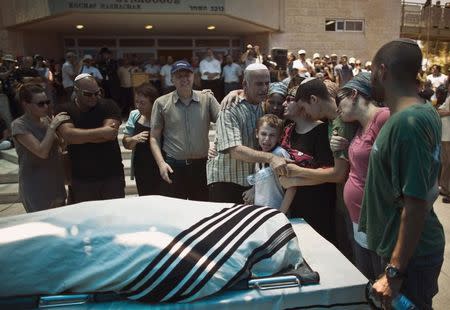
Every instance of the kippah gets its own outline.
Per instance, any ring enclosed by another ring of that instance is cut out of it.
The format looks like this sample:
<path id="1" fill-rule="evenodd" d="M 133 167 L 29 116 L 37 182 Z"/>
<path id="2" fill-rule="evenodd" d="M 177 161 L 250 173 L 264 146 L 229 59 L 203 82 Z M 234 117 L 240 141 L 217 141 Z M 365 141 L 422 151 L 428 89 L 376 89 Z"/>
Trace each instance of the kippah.
<path id="1" fill-rule="evenodd" d="M 87 73 L 82 73 L 78 75 L 77 75 L 74 80 L 75 81 L 77 81 L 83 79 L 87 77 L 91 77 L 92 79 L 92 75 L 91 75 Z"/>
<path id="2" fill-rule="evenodd" d="M 268 70 L 267 66 L 264 65 L 259 63 L 255 63 L 248 65 L 245 70 L 245 71 L 249 71 L 264 70 Z"/>

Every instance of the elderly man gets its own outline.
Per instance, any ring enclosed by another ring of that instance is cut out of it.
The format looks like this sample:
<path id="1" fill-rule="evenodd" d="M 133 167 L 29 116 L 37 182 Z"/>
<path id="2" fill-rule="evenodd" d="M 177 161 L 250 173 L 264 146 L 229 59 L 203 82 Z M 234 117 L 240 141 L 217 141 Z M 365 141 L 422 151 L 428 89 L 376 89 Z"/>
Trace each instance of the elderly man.
<path id="1" fill-rule="evenodd" d="M 71 191 L 71 202 L 75 203 L 85 201 L 118 198 L 124 197 L 124 174 L 120 149 L 117 139 L 118 129 L 121 122 L 120 110 L 114 101 L 101 98 L 102 91 L 99 87 L 94 77 L 88 74 L 80 74 L 74 80 L 74 101 L 65 105 L 59 106 L 61 111 L 67 112 L 70 117 L 70 121 L 61 125 L 58 129 L 58 133 L 63 137 L 68 146 L 68 151 L 71 163 L 72 176 Z"/>
<path id="2" fill-rule="evenodd" d="M 254 172 L 254 163 L 269 163 L 277 174 L 285 174 L 287 161 L 270 153 L 255 150 L 257 143 L 255 134 L 256 122 L 263 114 L 262 103 L 267 97 L 270 80 L 269 71 L 267 67 L 261 64 L 251 64 L 245 69 L 243 82 L 244 96 L 240 103 L 219 113 L 217 127 L 216 140 L 218 155 L 208 161 L 207 167 L 209 194 L 209 201 L 238 203 L 242 201 L 242 193 L 250 188 L 246 177 Z"/>
<path id="3" fill-rule="evenodd" d="M 172 80 L 176 90 L 157 99 L 153 106 L 151 120 L 150 146 L 154 157 L 158 165 L 161 177 L 164 181 L 162 185 L 162 193 L 167 196 L 185 199 L 207 201 L 208 195 L 206 180 L 206 163 L 209 144 L 209 124 L 216 121 L 219 110 L 219 104 L 211 93 L 193 90 L 194 75 L 192 66 L 187 61 L 178 61 L 173 64 L 171 72 Z M 161 140 L 163 141 L 162 146 L 165 155 L 164 157 L 161 148 Z"/>

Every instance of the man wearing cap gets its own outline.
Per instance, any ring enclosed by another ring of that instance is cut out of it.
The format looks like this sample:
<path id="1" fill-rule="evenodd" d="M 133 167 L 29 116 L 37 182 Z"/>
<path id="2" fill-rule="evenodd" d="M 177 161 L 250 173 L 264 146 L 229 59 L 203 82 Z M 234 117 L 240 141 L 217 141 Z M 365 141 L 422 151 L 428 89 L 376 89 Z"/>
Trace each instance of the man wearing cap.
<path id="1" fill-rule="evenodd" d="M 68 153 L 70 158 L 72 179 L 69 196 L 71 204 L 85 201 L 121 198 L 125 196 L 124 190 L 125 184 L 121 153 L 117 138 L 121 117 L 120 110 L 114 101 L 101 98 L 102 91 L 94 77 L 89 74 L 80 74 L 74 80 L 74 101 L 66 104 L 57 106 L 58 112 L 67 112 L 70 117 L 70 121 L 61 125 L 58 129 L 58 133 L 68 145 Z"/>
<path id="2" fill-rule="evenodd" d="M 214 54 L 211 48 L 207 48 L 207 56 L 201 61 L 199 65 L 199 69 L 201 74 L 201 83 L 203 89 L 210 89 L 213 91 L 215 98 L 222 98 L 222 90 L 220 76 L 221 78 L 221 64 L 218 60 L 214 58 Z"/>
<path id="3" fill-rule="evenodd" d="M 194 75 L 192 66 L 187 61 L 178 61 L 173 64 L 171 72 L 172 80 L 176 90 L 158 98 L 153 105 L 151 119 L 150 146 L 154 157 L 158 165 L 162 180 L 162 193 L 167 196 L 184 199 L 208 201 L 208 194 L 206 180 L 206 162 L 209 145 L 209 124 L 216 121 L 219 110 L 219 104 L 212 94 L 204 92 L 193 90 Z"/>
<path id="4" fill-rule="evenodd" d="M 66 60 L 62 67 L 61 72 L 62 70 L 62 82 L 66 96 L 66 101 L 69 102 L 73 91 L 74 80 L 77 75 L 76 61 L 76 57 L 74 53 L 70 52 L 69 52 L 67 53 L 66 54 Z"/>
<path id="5" fill-rule="evenodd" d="M 207 168 L 209 192 L 209 201 L 239 203 L 243 201 L 242 194 L 250 188 L 247 177 L 254 172 L 254 163 L 269 163 L 276 173 L 281 175 L 286 173 L 287 160 L 269 153 L 255 150 L 257 143 L 255 134 L 256 122 L 264 114 L 261 103 L 267 98 L 270 79 L 269 70 L 264 64 L 250 64 L 245 70 L 243 84 L 244 96 L 239 103 L 220 112 L 217 122 L 216 141 L 217 156 L 208 160 Z"/>
<path id="6" fill-rule="evenodd" d="M 348 58 L 346 55 L 342 55 L 341 59 L 340 64 L 336 65 L 334 69 L 334 73 L 337 85 L 338 83 L 339 87 L 341 87 L 347 83 L 353 76 L 353 73 L 352 68 L 348 63 Z"/>
<path id="7" fill-rule="evenodd" d="M 93 58 L 91 55 L 87 54 L 83 56 L 83 63 L 79 73 L 82 74 L 84 73 L 92 75 L 100 86 L 102 82 L 103 81 L 103 77 L 99 70 L 94 66 L 92 65 L 93 63 Z"/>
<path id="8" fill-rule="evenodd" d="M 308 77 L 312 76 L 314 72 L 313 71 L 312 65 L 306 60 L 306 51 L 302 49 L 298 51 L 298 54 L 299 58 L 294 61 L 293 64 L 293 68 L 295 68 L 299 70 L 299 75 L 303 77 Z"/>

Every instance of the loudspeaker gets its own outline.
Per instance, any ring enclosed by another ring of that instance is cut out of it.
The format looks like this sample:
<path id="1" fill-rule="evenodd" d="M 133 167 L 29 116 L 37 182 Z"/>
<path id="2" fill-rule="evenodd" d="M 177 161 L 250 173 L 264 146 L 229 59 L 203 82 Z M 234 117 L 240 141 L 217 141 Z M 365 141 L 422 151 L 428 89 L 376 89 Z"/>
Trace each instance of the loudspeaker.
<path id="1" fill-rule="evenodd" d="M 273 48 L 271 51 L 272 61 L 276 62 L 277 64 L 277 68 L 282 70 L 286 70 L 287 62 L 287 55 L 288 51 L 287 49 Z"/>

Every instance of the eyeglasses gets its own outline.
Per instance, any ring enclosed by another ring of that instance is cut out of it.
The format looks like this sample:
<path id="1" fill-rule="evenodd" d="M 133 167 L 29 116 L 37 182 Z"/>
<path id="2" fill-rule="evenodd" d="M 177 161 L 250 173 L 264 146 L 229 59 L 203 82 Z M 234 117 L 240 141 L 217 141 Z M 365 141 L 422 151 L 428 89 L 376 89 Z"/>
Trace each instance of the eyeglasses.
<path id="1" fill-rule="evenodd" d="M 89 97 L 96 97 L 103 96 L 103 90 L 101 88 L 94 92 L 86 91 L 87 90 L 82 90 L 77 88 L 77 90 L 79 90 L 81 92 L 82 96 Z"/>
<path id="2" fill-rule="evenodd" d="M 44 107 L 46 104 L 47 106 L 51 104 L 51 101 L 49 100 L 43 100 L 45 101 L 40 101 L 33 104 L 35 104 L 39 107 Z"/>

